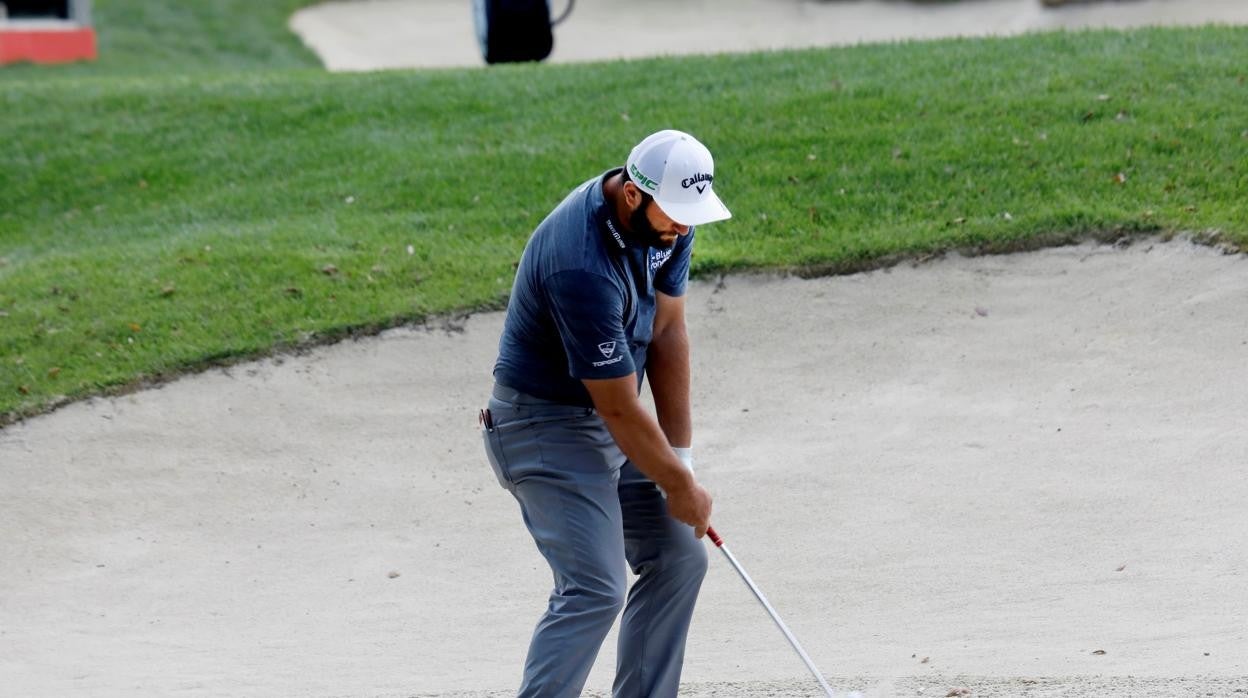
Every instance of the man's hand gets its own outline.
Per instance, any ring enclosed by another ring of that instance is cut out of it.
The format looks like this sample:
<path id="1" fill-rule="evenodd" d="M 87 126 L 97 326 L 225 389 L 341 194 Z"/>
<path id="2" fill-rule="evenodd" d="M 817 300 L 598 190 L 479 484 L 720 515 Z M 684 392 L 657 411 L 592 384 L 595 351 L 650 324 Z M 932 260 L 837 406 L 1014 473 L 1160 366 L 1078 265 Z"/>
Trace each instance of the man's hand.
<path id="1" fill-rule="evenodd" d="M 709 525 L 712 511 L 712 498 L 708 491 L 691 478 L 690 486 L 685 488 L 667 492 L 667 504 L 670 515 L 683 523 L 692 526 L 695 530 L 695 536 L 700 539 L 704 536 Z"/>

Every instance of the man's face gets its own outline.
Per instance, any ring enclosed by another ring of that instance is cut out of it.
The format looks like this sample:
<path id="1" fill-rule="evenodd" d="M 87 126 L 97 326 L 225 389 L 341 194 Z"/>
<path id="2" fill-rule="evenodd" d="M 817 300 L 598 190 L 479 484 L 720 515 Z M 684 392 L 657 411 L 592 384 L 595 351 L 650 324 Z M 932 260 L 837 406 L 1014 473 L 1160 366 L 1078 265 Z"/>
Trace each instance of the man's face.
<path id="1" fill-rule="evenodd" d="M 679 237 L 688 234 L 689 226 L 678 224 L 666 215 L 652 199 L 641 197 L 638 192 L 636 206 L 631 209 L 627 225 L 636 239 L 643 244 L 657 248 L 672 248 Z"/>

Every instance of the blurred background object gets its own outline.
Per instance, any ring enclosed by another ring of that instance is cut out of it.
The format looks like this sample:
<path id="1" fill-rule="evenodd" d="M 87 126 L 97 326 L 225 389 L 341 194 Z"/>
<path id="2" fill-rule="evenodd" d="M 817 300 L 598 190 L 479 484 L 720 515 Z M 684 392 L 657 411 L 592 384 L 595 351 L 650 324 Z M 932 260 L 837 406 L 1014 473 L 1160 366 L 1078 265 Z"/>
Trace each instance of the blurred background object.
<path id="1" fill-rule="evenodd" d="M 489 64 L 511 62 L 542 61 L 549 55 L 553 46 L 553 28 L 569 16 L 575 4 L 575 0 L 566 0 L 564 9 L 557 18 L 552 19 L 550 3 L 546 0 L 472 0 L 474 25 L 483 59 Z"/>
<path id="2" fill-rule="evenodd" d="M 579 0 L 551 37 L 546 16 L 558 21 L 566 12 L 568 0 L 332 0 L 297 11 L 289 25 L 332 72 L 395 68 L 462 67 L 502 61 L 503 52 L 491 57 L 491 41 L 505 43 L 488 34 L 484 43 L 474 13 L 489 6 L 515 8 L 528 4 L 533 30 L 512 34 L 512 60 L 543 60 L 569 62 L 629 59 L 665 55 L 713 54 L 964 36 L 1007 36 L 1036 31 L 1217 23 L 1248 24 L 1248 0 L 1079 0 L 1048 8 L 1043 0 L 753 0 Z"/>
<path id="3" fill-rule="evenodd" d="M 0 0 L 0 65 L 21 62 L 46 63 L 62 63 L 83 60 L 94 60 L 97 56 L 96 36 L 90 22 L 90 0 Z"/>

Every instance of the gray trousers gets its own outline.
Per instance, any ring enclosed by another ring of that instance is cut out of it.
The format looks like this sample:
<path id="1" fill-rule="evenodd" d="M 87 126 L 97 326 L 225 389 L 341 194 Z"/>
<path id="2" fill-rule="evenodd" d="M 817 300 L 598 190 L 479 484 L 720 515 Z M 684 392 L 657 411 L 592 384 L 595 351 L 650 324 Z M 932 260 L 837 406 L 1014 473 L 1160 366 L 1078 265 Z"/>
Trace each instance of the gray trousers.
<path id="1" fill-rule="evenodd" d="M 620 698 L 676 697 L 688 628 L 707 564 L 706 550 L 691 528 L 670 517 L 659 488 L 624 457 L 595 410 L 541 400 L 498 385 L 489 404 L 494 428 L 484 430 L 486 452 L 500 484 L 517 499 L 524 522 L 553 572 L 554 584 L 548 607 L 533 633 L 518 695 L 522 698 L 572 698 L 579 696 L 601 645 L 622 608 L 613 696 Z M 639 579 L 628 589 L 626 560 Z"/>

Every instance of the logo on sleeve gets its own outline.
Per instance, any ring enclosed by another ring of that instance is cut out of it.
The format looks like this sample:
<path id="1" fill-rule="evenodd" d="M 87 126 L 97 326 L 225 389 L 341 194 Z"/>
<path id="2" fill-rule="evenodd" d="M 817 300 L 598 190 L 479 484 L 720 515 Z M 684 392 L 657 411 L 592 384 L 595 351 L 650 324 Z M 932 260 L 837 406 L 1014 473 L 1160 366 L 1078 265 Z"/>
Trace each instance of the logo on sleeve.
<path id="1" fill-rule="evenodd" d="M 607 360 L 591 362 L 591 365 L 596 368 L 618 363 L 624 359 L 624 354 L 611 358 L 615 353 L 617 343 L 613 341 L 598 344 L 598 349 Z"/>
<path id="2" fill-rule="evenodd" d="M 665 264 L 672 255 L 673 251 L 672 247 L 667 249 L 655 250 L 650 259 L 650 267 L 651 271 L 657 270 Z"/>

